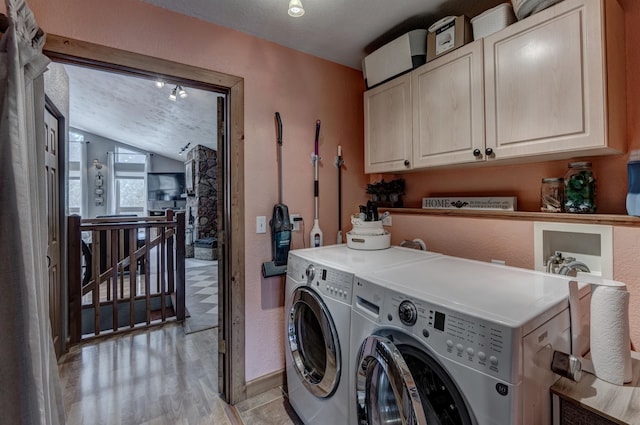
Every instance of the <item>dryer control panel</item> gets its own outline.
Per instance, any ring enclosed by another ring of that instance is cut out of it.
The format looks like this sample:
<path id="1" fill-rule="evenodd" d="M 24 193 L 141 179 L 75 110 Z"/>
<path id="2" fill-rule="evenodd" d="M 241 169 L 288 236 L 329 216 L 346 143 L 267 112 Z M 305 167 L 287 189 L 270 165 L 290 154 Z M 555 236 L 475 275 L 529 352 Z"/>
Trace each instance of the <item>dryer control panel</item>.
<path id="1" fill-rule="evenodd" d="M 381 323 L 400 327 L 417 336 L 437 354 L 510 383 L 517 383 L 519 379 L 522 354 L 522 338 L 515 329 L 447 308 L 432 302 L 416 299 L 406 295 L 389 291 L 384 302 Z"/>

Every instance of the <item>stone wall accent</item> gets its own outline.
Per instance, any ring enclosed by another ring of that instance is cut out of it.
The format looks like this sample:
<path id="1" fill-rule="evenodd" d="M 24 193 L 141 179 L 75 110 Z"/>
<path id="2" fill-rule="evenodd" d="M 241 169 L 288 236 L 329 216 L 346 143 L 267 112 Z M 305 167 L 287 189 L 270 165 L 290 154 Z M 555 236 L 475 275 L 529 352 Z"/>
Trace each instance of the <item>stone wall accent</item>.
<path id="1" fill-rule="evenodd" d="M 217 151 L 208 148 L 201 145 L 197 145 L 187 153 L 187 160 L 194 160 L 194 193 L 187 196 L 187 213 L 186 220 L 187 224 L 192 223 L 194 227 L 194 240 L 206 237 L 217 237 L 218 222 L 217 211 Z"/>

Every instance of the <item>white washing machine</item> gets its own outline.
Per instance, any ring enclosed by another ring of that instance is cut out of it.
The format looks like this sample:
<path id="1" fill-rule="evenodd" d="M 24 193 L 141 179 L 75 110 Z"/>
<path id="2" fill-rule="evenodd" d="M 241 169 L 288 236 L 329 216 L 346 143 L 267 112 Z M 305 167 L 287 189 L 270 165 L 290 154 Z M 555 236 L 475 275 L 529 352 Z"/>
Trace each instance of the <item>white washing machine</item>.
<path id="1" fill-rule="evenodd" d="M 353 422 L 352 417 L 355 413 L 349 402 L 349 362 L 352 292 L 355 273 L 381 269 L 395 265 L 423 260 L 440 254 L 398 247 L 374 251 L 353 250 L 344 245 L 331 246 L 289 251 L 285 296 L 285 353 L 288 394 L 291 405 L 305 424 L 310 425 L 348 424 Z"/>
<path id="2" fill-rule="evenodd" d="M 483 425 L 548 424 L 551 418 L 549 386 L 559 377 L 550 371 L 553 349 L 570 353 L 570 323 L 568 278 L 561 276 L 445 256 L 356 276 L 354 288 L 351 333 L 354 379 L 351 397 L 356 407 L 357 424 L 479 424 Z M 589 297 L 589 287 L 584 285 L 579 289 L 585 303 Z"/>

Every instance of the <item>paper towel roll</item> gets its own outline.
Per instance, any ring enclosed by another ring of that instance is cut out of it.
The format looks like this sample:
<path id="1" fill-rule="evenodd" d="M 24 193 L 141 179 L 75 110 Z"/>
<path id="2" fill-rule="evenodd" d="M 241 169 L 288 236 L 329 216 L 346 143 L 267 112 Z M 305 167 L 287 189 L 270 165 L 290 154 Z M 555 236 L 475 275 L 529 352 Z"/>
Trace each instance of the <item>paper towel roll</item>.
<path id="1" fill-rule="evenodd" d="M 595 374 L 598 378 L 619 386 L 631 381 L 632 377 L 629 328 L 629 294 L 626 290 L 626 286 L 608 286 L 592 285 L 590 331 L 591 356 Z"/>

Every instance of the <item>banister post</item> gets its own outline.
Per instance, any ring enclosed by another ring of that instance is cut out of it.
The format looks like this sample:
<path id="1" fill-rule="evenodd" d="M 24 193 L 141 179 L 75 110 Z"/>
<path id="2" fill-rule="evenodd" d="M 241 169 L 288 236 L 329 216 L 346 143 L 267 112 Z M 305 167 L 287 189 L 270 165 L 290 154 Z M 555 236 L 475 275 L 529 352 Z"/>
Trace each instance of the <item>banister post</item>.
<path id="1" fill-rule="evenodd" d="M 81 219 L 80 215 L 72 215 L 68 217 L 68 253 L 67 257 L 68 275 L 69 299 L 69 307 L 70 341 L 72 345 L 81 341 L 82 324 L 81 320 L 82 312 L 82 289 L 81 285 L 82 277 L 81 244 L 81 233 L 80 229 Z M 91 265 L 86 266 L 91 268 Z"/>
<path id="2" fill-rule="evenodd" d="M 186 248 L 185 245 L 185 212 L 176 213 L 176 226 L 175 230 L 176 238 L 176 313 L 176 319 L 182 322 L 185 318 L 185 255 Z"/>

